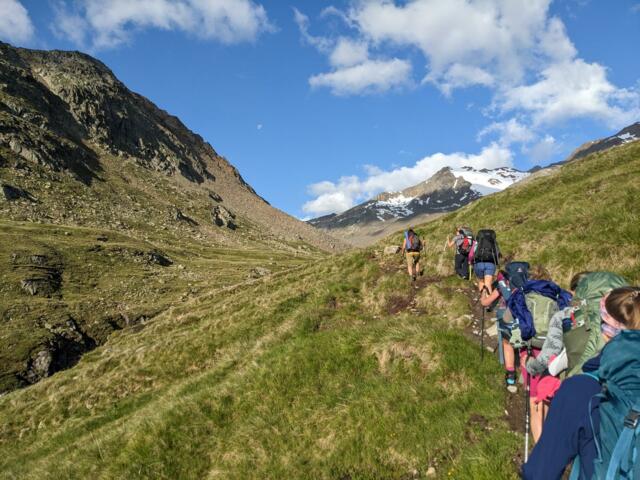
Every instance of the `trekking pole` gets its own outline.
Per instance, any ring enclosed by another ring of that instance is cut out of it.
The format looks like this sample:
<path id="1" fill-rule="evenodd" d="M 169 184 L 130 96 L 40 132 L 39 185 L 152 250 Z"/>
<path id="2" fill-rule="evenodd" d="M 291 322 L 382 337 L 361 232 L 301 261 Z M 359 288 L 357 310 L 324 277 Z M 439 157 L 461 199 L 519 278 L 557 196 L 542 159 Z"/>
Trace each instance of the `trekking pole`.
<path id="1" fill-rule="evenodd" d="M 528 460 L 529 454 L 529 443 L 530 421 L 530 388 L 531 376 L 527 371 L 527 379 L 525 391 L 525 435 L 524 456 L 524 460 L 525 464 Z M 526 364 L 528 361 L 531 354 L 531 348 L 528 344 L 527 349 L 527 354 L 525 362 L 525 371 L 526 369 Z"/>
<path id="2" fill-rule="evenodd" d="M 485 317 L 485 308 L 486 307 L 482 306 L 482 310 L 481 331 L 481 362 L 483 361 L 484 355 L 484 337 Z"/>

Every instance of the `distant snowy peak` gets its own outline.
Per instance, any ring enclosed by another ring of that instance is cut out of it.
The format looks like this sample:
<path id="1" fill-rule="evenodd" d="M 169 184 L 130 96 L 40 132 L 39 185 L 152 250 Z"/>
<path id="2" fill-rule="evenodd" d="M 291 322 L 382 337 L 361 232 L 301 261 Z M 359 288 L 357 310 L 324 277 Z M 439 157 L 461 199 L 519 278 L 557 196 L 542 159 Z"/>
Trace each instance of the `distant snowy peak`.
<path id="1" fill-rule="evenodd" d="M 461 177 L 472 184 L 472 189 L 483 195 L 494 193 L 502 190 L 521 180 L 530 174 L 510 167 L 501 167 L 493 169 L 476 169 L 468 165 L 456 170 L 452 170 L 453 175 L 457 177 Z"/>
<path id="2" fill-rule="evenodd" d="M 455 170 L 449 167 L 444 167 L 428 179 L 398 192 L 385 192 L 368 201 L 339 214 L 317 218 L 308 222 L 319 228 L 331 229 L 369 225 L 373 223 L 409 219 L 424 214 L 432 214 L 453 211 L 485 195 L 501 191 L 525 177 L 529 174 L 507 167 L 492 169 L 476 169 L 467 165 Z"/>

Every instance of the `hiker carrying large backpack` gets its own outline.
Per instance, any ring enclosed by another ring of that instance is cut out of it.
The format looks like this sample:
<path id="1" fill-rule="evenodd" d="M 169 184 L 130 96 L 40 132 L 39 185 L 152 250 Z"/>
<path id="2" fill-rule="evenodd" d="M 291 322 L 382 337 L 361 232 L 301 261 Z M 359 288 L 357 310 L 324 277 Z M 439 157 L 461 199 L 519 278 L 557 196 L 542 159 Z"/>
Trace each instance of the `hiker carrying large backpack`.
<path id="1" fill-rule="evenodd" d="M 526 386 L 527 397 L 526 410 L 526 426 L 529 427 L 529 412 L 531 415 L 530 427 L 534 441 L 538 441 L 542 431 L 542 427 L 546 413 L 546 403 L 538 401 L 538 387 L 542 377 L 529 375 L 525 368 L 526 363 L 530 358 L 539 356 L 548 329 L 549 323 L 554 314 L 561 309 L 569 306 L 571 299 L 571 294 L 549 280 L 548 272 L 540 266 L 536 266 L 536 270 L 544 271 L 545 275 L 536 272 L 537 279 L 546 275 L 546 279 L 532 280 L 527 281 L 522 287 L 513 291 L 507 303 L 513 321 L 512 334 L 510 340 L 511 345 L 520 351 L 521 370 Z M 525 431 L 525 453 L 528 449 L 528 437 Z"/>
<path id="2" fill-rule="evenodd" d="M 517 393 L 515 363 L 515 354 L 514 349 L 510 342 L 513 323 L 505 321 L 505 315 L 508 310 L 507 303 L 513 290 L 517 288 L 522 288 L 528 280 L 529 262 L 510 261 L 505 264 L 504 270 L 498 272 L 496 281 L 494 282 L 492 292 L 489 296 L 481 297 L 481 306 L 488 307 L 497 303 L 496 311 L 496 315 L 498 338 L 498 343 L 500 362 L 504 365 L 505 371 L 505 384 L 508 391 L 512 393 Z"/>
<path id="3" fill-rule="evenodd" d="M 423 243 L 419 237 L 411 227 L 405 232 L 405 236 L 402 247 L 402 252 L 405 256 L 407 261 L 408 272 L 414 282 L 415 282 L 417 274 L 422 275 L 422 271 L 420 268 L 420 254 L 423 249 Z"/>
<path id="4" fill-rule="evenodd" d="M 470 261 L 473 261 L 475 274 L 478 282 L 478 289 L 481 293 L 485 291 L 490 295 L 492 291 L 493 278 L 496 272 L 500 254 L 495 231 L 484 229 L 478 232 L 470 254 Z"/>
<path id="5" fill-rule="evenodd" d="M 457 227 L 452 238 L 447 238 L 447 246 L 450 248 L 455 247 L 456 251 L 454 262 L 455 272 L 460 278 L 469 279 L 469 262 L 468 258 L 473 246 L 474 240 L 472 231 L 467 227 Z"/>
<path id="6" fill-rule="evenodd" d="M 554 479 L 561 477 L 566 465 L 573 463 L 571 480 L 627 480 L 640 478 L 640 369 L 640 287 L 624 287 L 615 289 L 606 298 L 601 299 L 599 309 L 600 324 L 598 328 L 606 345 L 599 355 L 587 361 L 583 366 L 584 374 L 576 375 L 564 381 L 554 397 L 544 431 L 529 460 L 522 468 L 523 479 L 549 478 Z"/>
<path id="7" fill-rule="evenodd" d="M 603 346 L 599 336 L 599 303 L 602 297 L 615 288 L 627 286 L 628 282 L 621 276 L 612 272 L 581 272 L 573 276 L 570 283 L 570 290 L 574 295 L 571 307 L 561 310 L 550 321 L 547 337 L 544 342 L 541 353 L 537 358 L 528 360 L 527 371 L 533 375 L 540 374 L 547 370 L 554 355 L 562 365 L 557 373 L 565 377 L 579 373 L 585 361 L 592 357 Z"/>

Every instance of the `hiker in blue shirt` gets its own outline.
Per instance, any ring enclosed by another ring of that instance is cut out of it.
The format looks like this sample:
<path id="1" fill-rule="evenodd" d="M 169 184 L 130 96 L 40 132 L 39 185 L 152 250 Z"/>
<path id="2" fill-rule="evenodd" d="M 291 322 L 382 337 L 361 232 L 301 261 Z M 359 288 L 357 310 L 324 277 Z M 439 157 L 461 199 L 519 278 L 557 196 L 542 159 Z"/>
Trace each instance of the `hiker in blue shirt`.
<path id="1" fill-rule="evenodd" d="M 553 399 L 543 432 L 528 461 L 522 468 L 522 477 L 527 480 L 560 479 L 566 467 L 578 457 L 571 479 L 588 480 L 605 477 L 618 438 L 626 427 L 620 428 L 626 414 L 640 397 L 640 287 L 622 287 L 614 290 L 601 301 L 601 334 L 607 343 L 601 354 L 586 362 L 583 367 L 584 374 L 571 377 L 563 382 Z M 640 470 L 640 465 L 636 465 L 631 477 Z M 616 411 L 621 405 L 625 414 Z"/>

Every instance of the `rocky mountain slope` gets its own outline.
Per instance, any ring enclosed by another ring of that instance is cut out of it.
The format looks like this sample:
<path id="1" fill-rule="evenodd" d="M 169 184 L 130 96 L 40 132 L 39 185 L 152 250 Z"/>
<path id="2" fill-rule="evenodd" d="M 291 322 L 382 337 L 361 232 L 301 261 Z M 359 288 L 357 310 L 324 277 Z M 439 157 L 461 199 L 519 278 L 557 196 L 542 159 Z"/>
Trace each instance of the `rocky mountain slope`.
<path id="1" fill-rule="evenodd" d="M 385 192 L 368 201 L 339 214 L 333 214 L 309 220 L 310 225 L 326 230 L 334 236 L 359 245 L 369 244 L 398 229 L 408 225 L 423 222 L 436 215 L 455 210 L 485 195 L 502 190 L 526 177 L 529 173 L 506 167 L 479 170 L 467 166 L 456 170 L 446 167 L 439 171 L 430 178 L 400 192 Z"/>
<path id="2" fill-rule="evenodd" d="M 103 343 L 117 330 L 139 328 L 160 312 L 206 286 L 233 285 L 251 276 L 280 271 L 344 248 L 340 242 L 268 205 L 243 179 L 237 170 L 198 135 L 190 131 L 176 118 L 125 87 L 102 62 L 78 52 L 21 50 L 0 42 L 0 273 L 0 392 L 37 381 L 77 362 L 83 353 Z"/>

